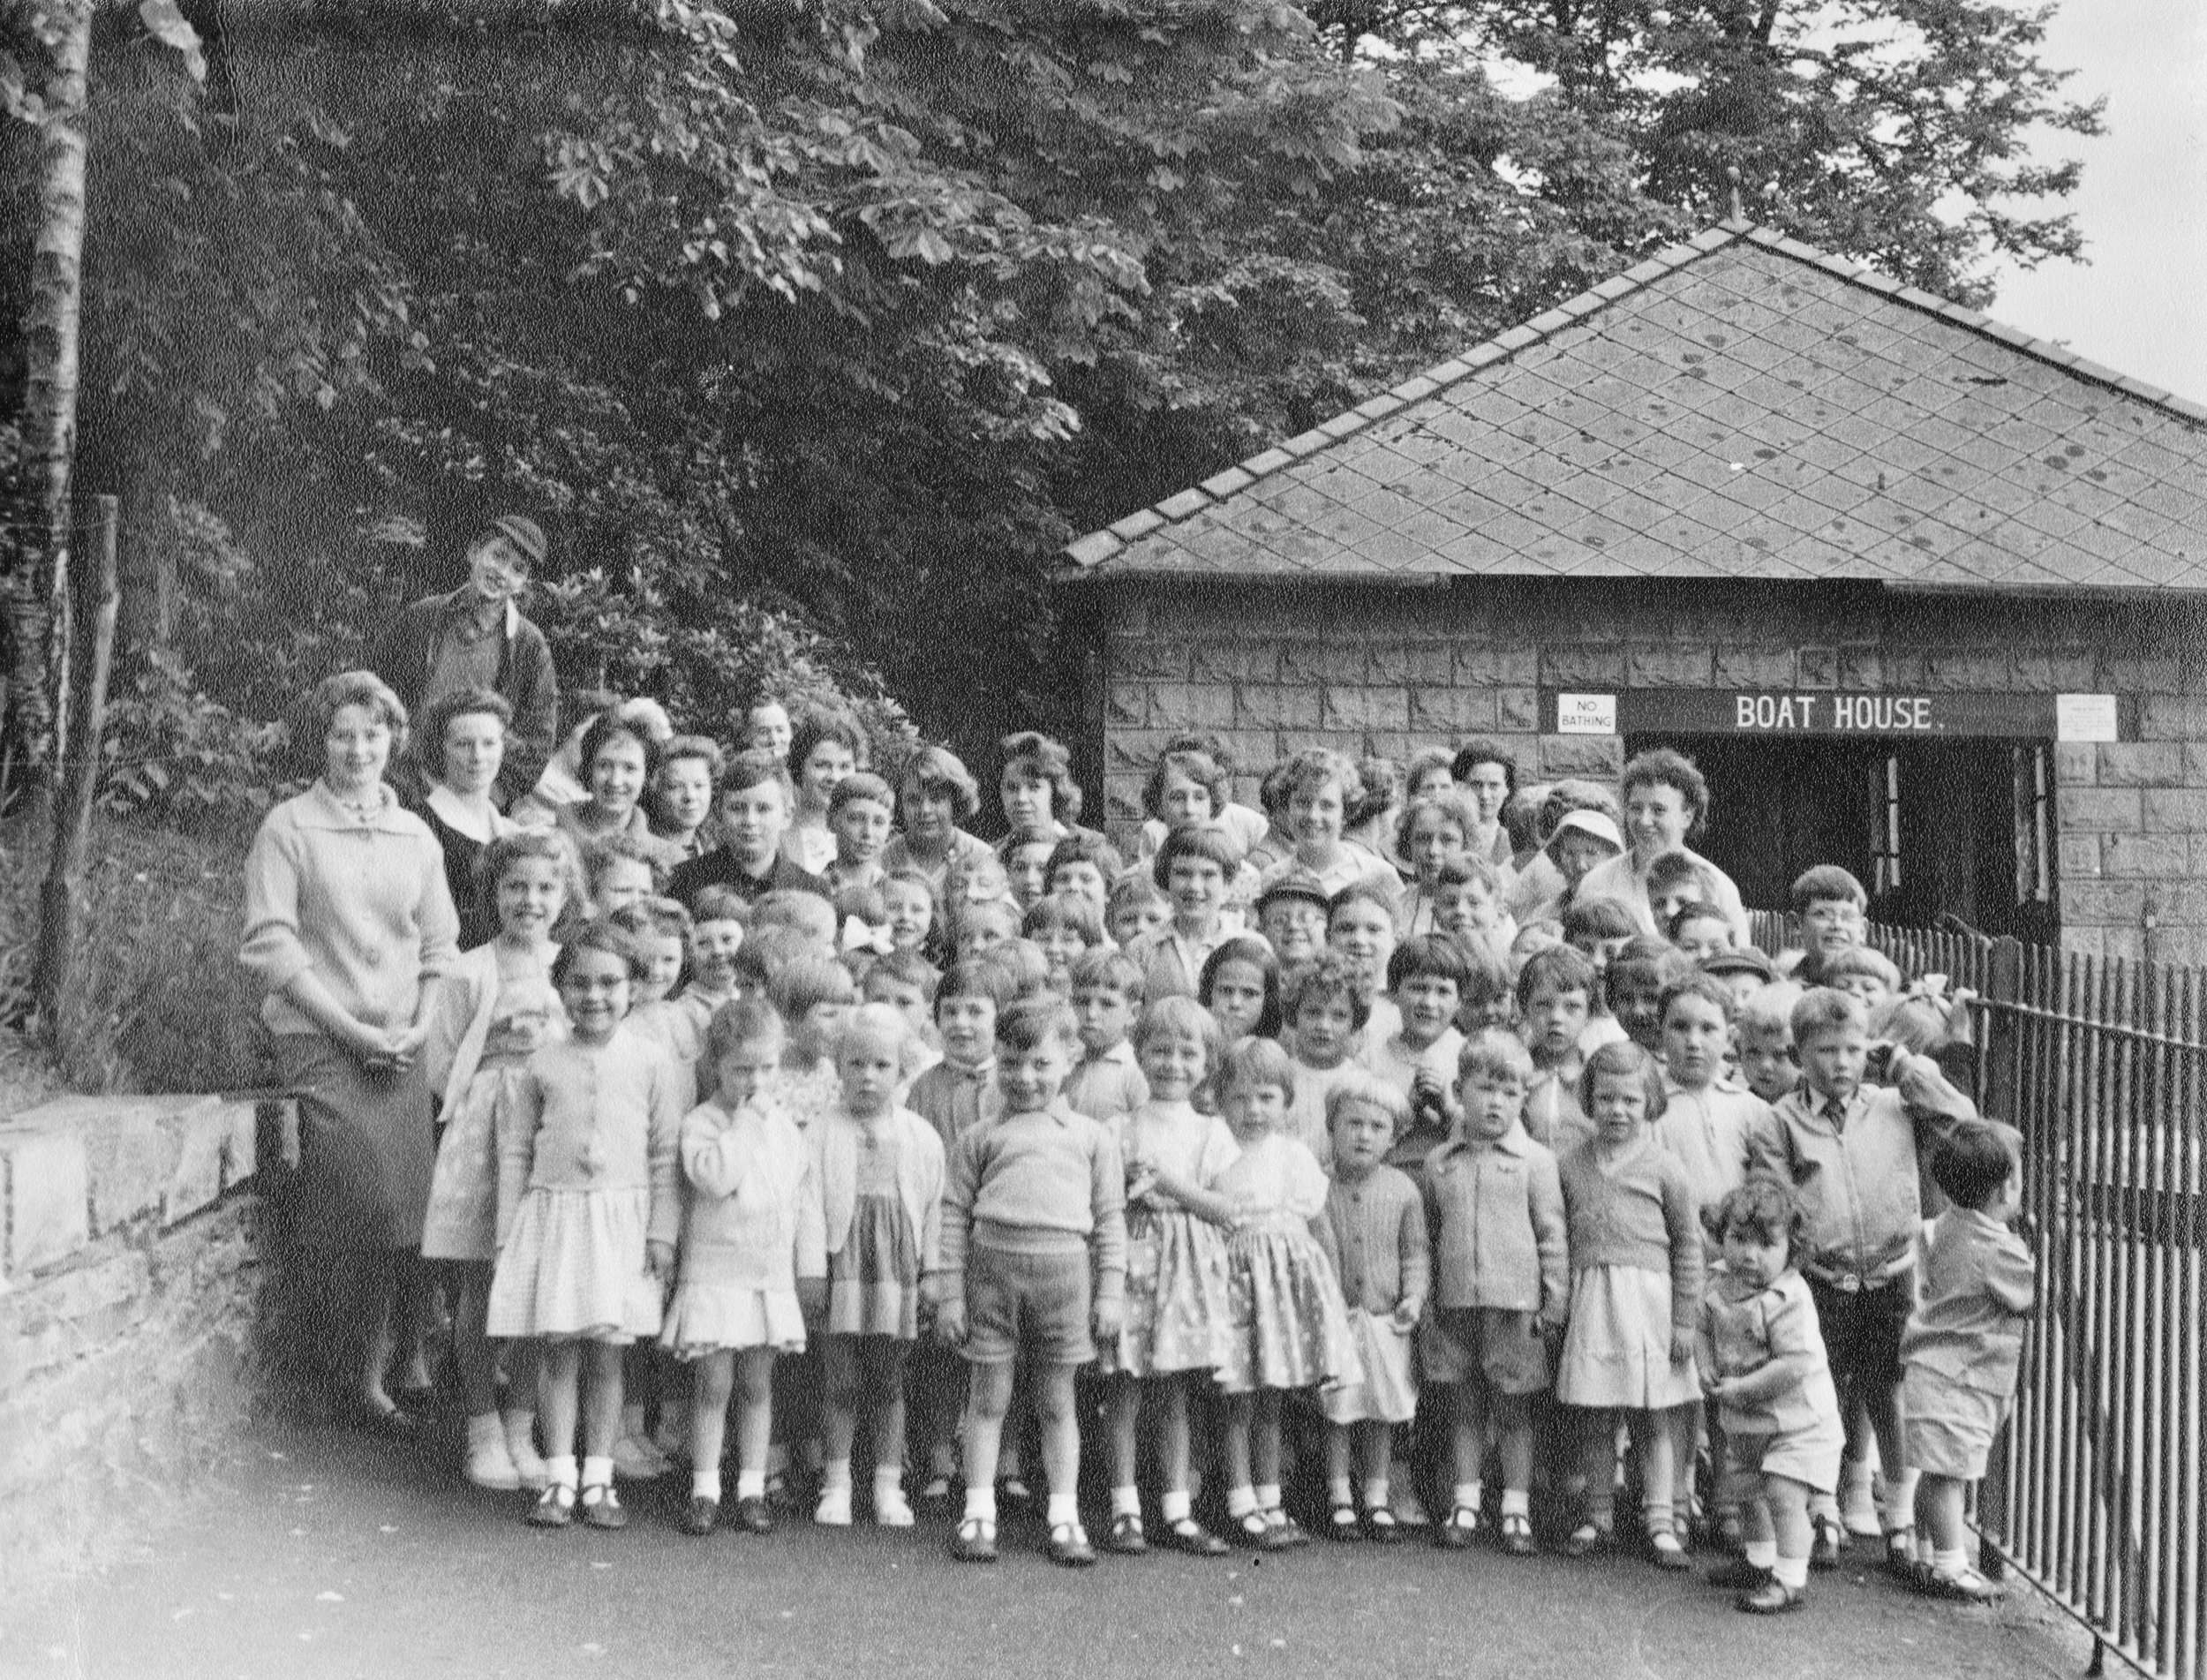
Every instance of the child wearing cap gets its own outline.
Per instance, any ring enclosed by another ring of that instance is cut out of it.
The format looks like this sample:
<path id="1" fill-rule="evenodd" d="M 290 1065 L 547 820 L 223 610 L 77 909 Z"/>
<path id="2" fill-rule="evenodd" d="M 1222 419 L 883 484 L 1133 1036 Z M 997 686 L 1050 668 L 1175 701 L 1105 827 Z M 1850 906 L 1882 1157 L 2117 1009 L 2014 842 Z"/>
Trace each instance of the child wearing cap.
<path id="1" fill-rule="evenodd" d="M 1316 876 L 1292 870 L 1276 878 L 1265 886 L 1255 902 L 1259 932 L 1272 946 L 1284 968 L 1290 969 L 1315 959 L 1324 946 L 1330 899 Z"/>

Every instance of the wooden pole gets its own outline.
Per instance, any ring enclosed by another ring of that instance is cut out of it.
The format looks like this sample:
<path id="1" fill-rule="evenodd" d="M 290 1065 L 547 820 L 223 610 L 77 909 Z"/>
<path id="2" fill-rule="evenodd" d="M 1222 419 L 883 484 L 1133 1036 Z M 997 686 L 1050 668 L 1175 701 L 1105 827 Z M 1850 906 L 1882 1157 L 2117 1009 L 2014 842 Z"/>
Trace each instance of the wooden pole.
<path id="1" fill-rule="evenodd" d="M 33 995 L 47 1043 L 57 1050 L 61 1006 L 73 962 L 78 906 L 101 767 L 107 694 L 111 672 L 120 596 L 117 572 L 117 504 L 115 496 L 96 496 L 96 567 L 79 565 L 72 569 L 73 616 L 89 634 L 87 658 L 72 661 L 78 674 L 71 704 L 59 801 L 54 811 L 49 870 L 41 887 L 40 938 Z"/>

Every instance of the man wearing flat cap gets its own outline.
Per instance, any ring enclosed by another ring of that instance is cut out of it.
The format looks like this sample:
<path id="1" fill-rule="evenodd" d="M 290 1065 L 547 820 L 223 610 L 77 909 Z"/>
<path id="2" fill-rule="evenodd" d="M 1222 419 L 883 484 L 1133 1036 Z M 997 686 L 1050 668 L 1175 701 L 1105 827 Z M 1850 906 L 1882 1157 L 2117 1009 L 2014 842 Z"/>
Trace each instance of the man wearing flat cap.
<path id="1" fill-rule="evenodd" d="M 487 689 L 505 697 L 514 712 L 496 801 L 505 806 L 510 795 L 533 787 L 557 741 L 559 688 L 542 630 L 520 613 L 517 599 L 546 553 L 546 535 L 536 522 L 518 513 L 505 513 L 488 522 L 468 546 L 469 580 L 455 591 L 417 601 L 403 608 L 380 641 L 371 664 L 418 720 L 439 698 L 464 689 Z"/>

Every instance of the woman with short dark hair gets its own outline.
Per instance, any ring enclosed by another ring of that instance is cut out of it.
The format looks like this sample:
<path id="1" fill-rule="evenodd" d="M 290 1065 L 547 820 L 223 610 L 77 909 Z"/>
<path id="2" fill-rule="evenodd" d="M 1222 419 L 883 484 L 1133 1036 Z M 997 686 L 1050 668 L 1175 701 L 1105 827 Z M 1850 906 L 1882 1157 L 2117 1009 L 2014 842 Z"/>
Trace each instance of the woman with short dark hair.
<path id="1" fill-rule="evenodd" d="M 441 697 L 426 711 L 418 757 L 427 775 L 427 789 L 415 807 L 437 839 L 444 856 L 448 885 L 461 922 L 460 948 L 468 951 L 488 941 L 498 931 L 495 913 L 477 891 L 478 864 L 490 842 L 517 826 L 493 803 L 493 791 L 504 763 L 513 709 L 502 696 L 486 689 L 465 689 Z"/>
<path id="2" fill-rule="evenodd" d="M 1638 754 L 1627 764 L 1619 779 L 1626 852 L 1595 866 L 1581 881 L 1574 896 L 1577 902 L 1608 896 L 1626 907 L 1643 931 L 1667 938 L 1667 930 L 1656 926 L 1648 888 L 1649 870 L 1659 857 L 1678 853 L 1703 868 L 1716 893 L 1716 905 L 1733 926 L 1736 942 L 1744 948 L 1752 942 L 1749 923 L 1737 886 L 1721 867 L 1691 849 L 1686 842 L 1702 829 L 1711 801 L 1706 781 L 1692 760 L 1670 749 L 1656 749 Z"/>

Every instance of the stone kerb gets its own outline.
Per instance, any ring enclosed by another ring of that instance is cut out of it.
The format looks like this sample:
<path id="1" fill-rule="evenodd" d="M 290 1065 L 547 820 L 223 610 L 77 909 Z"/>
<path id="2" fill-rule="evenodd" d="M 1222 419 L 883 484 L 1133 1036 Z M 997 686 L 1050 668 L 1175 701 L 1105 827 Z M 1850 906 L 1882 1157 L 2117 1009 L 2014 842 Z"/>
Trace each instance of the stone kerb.
<path id="1" fill-rule="evenodd" d="M 0 1542 L 0 1578 L 81 1562 L 116 1512 L 154 1487 L 181 1487 L 216 1459 L 259 1398 L 257 1337 L 261 1278 L 255 1172 L 265 1137 L 280 1138 L 289 1104 L 239 1096 L 64 1097 L 0 1123 L 0 1503 L 13 1518 Z"/>

